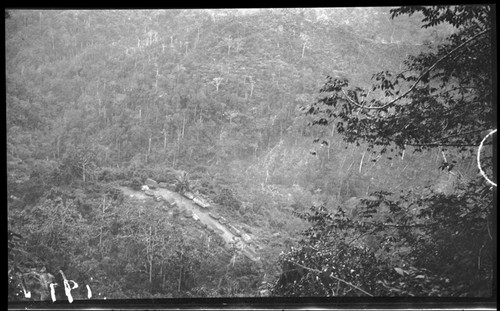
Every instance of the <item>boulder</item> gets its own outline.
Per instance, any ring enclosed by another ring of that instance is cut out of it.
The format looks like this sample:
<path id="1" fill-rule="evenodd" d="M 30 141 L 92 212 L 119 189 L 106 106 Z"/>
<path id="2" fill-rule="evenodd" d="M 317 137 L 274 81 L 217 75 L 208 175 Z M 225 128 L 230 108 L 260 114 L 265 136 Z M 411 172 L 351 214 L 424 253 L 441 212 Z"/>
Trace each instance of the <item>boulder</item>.
<path id="1" fill-rule="evenodd" d="M 220 217 L 219 216 L 212 213 L 208 213 L 209 216 L 214 219 L 218 220 Z"/>
<path id="2" fill-rule="evenodd" d="M 185 192 L 183 195 L 189 199 L 192 200 L 194 199 L 194 195 L 190 192 Z"/>
<path id="3" fill-rule="evenodd" d="M 228 225 L 228 228 L 230 232 L 234 234 L 234 235 L 238 237 L 241 236 L 241 231 L 237 229 L 237 228 L 232 225 Z"/>
<path id="4" fill-rule="evenodd" d="M 154 180 L 150 178 L 147 178 L 145 183 L 148 187 L 153 189 L 158 188 L 158 183 Z"/>
<path id="5" fill-rule="evenodd" d="M 208 208 L 210 206 L 207 202 L 202 199 L 198 197 L 195 197 L 193 200 L 194 203 L 203 208 Z"/>
<path id="6" fill-rule="evenodd" d="M 150 190 L 145 190 L 145 194 L 149 196 L 154 196 L 154 192 L 153 192 Z"/>
<path id="7" fill-rule="evenodd" d="M 161 182 L 157 185 L 161 188 L 167 188 L 168 186 L 168 184 L 164 182 Z"/>
<path id="8" fill-rule="evenodd" d="M 147 185 L 143 185 L 142 187 L 141 185 L 141 190 L 144 191 L 149 190 L 149 187 Z"/>
<path id="9" fill-rule="evenodd" d="M 225 232 L 221 229 L 217 227 L 215 227 L 215 230 L 214 228 L 216 234 L 221 235 L 223 235 Z"/>
<path id="10" fill-rule="evenodd" d="M 251 239 L 249 235 L 245 233 L 244 232 L 241 236 L 243 240 L 247 243 L 250 242 Z"/>

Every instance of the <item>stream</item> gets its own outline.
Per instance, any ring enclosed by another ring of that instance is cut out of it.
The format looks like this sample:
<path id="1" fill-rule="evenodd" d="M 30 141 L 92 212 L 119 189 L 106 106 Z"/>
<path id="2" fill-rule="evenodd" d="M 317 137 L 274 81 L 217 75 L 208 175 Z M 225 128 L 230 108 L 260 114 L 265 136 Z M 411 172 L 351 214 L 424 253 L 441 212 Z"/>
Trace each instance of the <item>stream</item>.
<path id="1" fill-rule="evenodd" d="M 242 254 L 251 260 L 256 262 L 260 261 L 260 257 L 258 257 L 253 246 L 245 242 L 242 238 L 237 236 L 230 231 L 227 226 L 222 224 L 217 220 L 209 216 L 209 209 L 202 208 L 189 199 L 178 193 L 162 188 L 157 188 L 155 189 L 150 189 L 154 194 L 156 196 L 160 196 L 169 201 L 175 201 L 176 205 L 182 210 L 190 210 L 195 216 L 193 218 L 197 217 L 202 224 L 206 225 L 206 229 L 214 232 L 222 237 L 228 247 L 236 247 L 240 252 Z M 154 197 L 148 196 L 142 191 L 137 191 L 127 187 L 122 186 L 118 187 L 128 199 L 132 198 L 139 199 L 147 199 L 154 200 Z"/>

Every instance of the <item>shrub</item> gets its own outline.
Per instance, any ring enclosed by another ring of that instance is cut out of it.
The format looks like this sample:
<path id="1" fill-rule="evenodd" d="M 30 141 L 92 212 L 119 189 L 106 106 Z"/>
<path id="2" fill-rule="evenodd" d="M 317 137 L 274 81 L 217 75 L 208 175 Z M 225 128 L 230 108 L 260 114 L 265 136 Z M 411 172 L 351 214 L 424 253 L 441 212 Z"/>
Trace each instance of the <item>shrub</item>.
<path id="1" fill-rule="evenodd" d="M 230 209 L 234 209 L 239 210 L 241 207 L 241 202 L 234 196 L 233 191 L 227 188 L 223 188 L 218 195 L 214 198 L 214 202 L 224 206 Z"/>

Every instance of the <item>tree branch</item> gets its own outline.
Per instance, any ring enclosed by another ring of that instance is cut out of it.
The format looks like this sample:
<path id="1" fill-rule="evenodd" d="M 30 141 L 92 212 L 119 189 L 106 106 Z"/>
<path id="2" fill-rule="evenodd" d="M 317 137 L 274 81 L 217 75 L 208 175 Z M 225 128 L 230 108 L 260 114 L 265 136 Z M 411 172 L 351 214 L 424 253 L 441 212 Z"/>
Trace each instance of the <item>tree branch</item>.
<path id="1" fill-rule="evenodd" d="M 373 295 L 354 285 L 346 281 L 336 277 L 332 275 L 328 276 L 336 280 L 344 283 L 358 290 L 371 297 L 373 297 Z M 318 273 L 323 273 L 323 271 L 307 267 L 295 262 L 289 261 L 290 262 L 305 269 Z"/>
<path id="2" fill-rule="evenodd" d="M 477 147 L 480 145 L 468 144 L 443 144 L 435 143 L 423 144 L 425 143 L 419 144 L 414 144 L 406 143 L 407 146 L 413 146 L 420 147 L 424 146 L 431 147 L 442 147 L 440 146 L 447 147 Z M 483 144 L 486 145 L 491 145 L 491 143 L 487 144 Z"/>
<path id="3" fill-rule="evenodd" d="M 421 224 L 414 224 L 402 225 L 385 223 L 381 224 L 385 227 L 389 227 L 404 228 L 409 228 L 424 227 L 440 225 L 440 223 L 436 222 L 435 223 Z"/>
<path id="4" fill-rule="evenodd" d="M 484 129 L 479 129 L 481 130 L 477 130 L 464 133 L 460 133 L 453 135 L 447 136 L 439 139 L 433 142 L 432 144 L 434 144 L 438 143 L 438 142 L 452 137 L 463 136 L 475 133 L 484 131 Z"/>
<path id="5" fill-rule="evenodd" d="M 414 90 L 423 77 L 436 68 L 437 65 L 472 41 L 491 30 L 492 29 L 488 28 L 472 37 L 455 48 L 442 57 L 438 60 L 431 66 L 422 73 L 415 82 L 406 92 L 382 106 L 375 107 L 371 107 L 360 105 L 356 103 L 346 94 L 344 90 L 342 90 L 347 99 L 353 104 L 358 107 L 364 109 L 383 109 L 393 104 L 402 98 L 406 97 L 410 93 Z"/>

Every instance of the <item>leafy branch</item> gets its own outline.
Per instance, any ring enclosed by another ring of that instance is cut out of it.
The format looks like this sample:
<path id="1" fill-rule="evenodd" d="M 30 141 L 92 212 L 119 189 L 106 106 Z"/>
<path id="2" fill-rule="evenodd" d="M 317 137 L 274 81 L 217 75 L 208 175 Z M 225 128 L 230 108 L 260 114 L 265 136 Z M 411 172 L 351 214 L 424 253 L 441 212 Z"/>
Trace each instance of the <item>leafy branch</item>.
<path id="1" fill-rule="evenodd" d="M 438 60 L 421 74 L 410 88 L 406 92 L 392 100 L 386 104 L 381 106 L 373 107 L 361 105 L 356 102 L 347 95 L 343 89 L 342 91 L 344 95 L 351 103 L 359 108 L 364 109 L 383 109 L 393 104 L 401 99 L 405 97 L 415 89 L 419 82 L 433 70 L 437 67 L 437 65 L 450 56 L 468 44 L 484 34 L 491 30 L 491 28 L 488 28 L 472 37 L 467 40 L 449 52 Z"/>
<path id="2" fill-rule="evenodd" d="M 358 290 L 371 297 L 373 297 L 373 295 L 369 293 L 355 285 L 344 280 L 339 278 L 332 275 L 330 275 L 328 276 L 336 280 L 344 283 L 349 286 Z M 322 273 L 324 272 L 313 268 L 307 267 L 298 263 L 290 261 L 289 262 L 291 263 L 301 267 L 307 270 L 318 273 Z"/>

